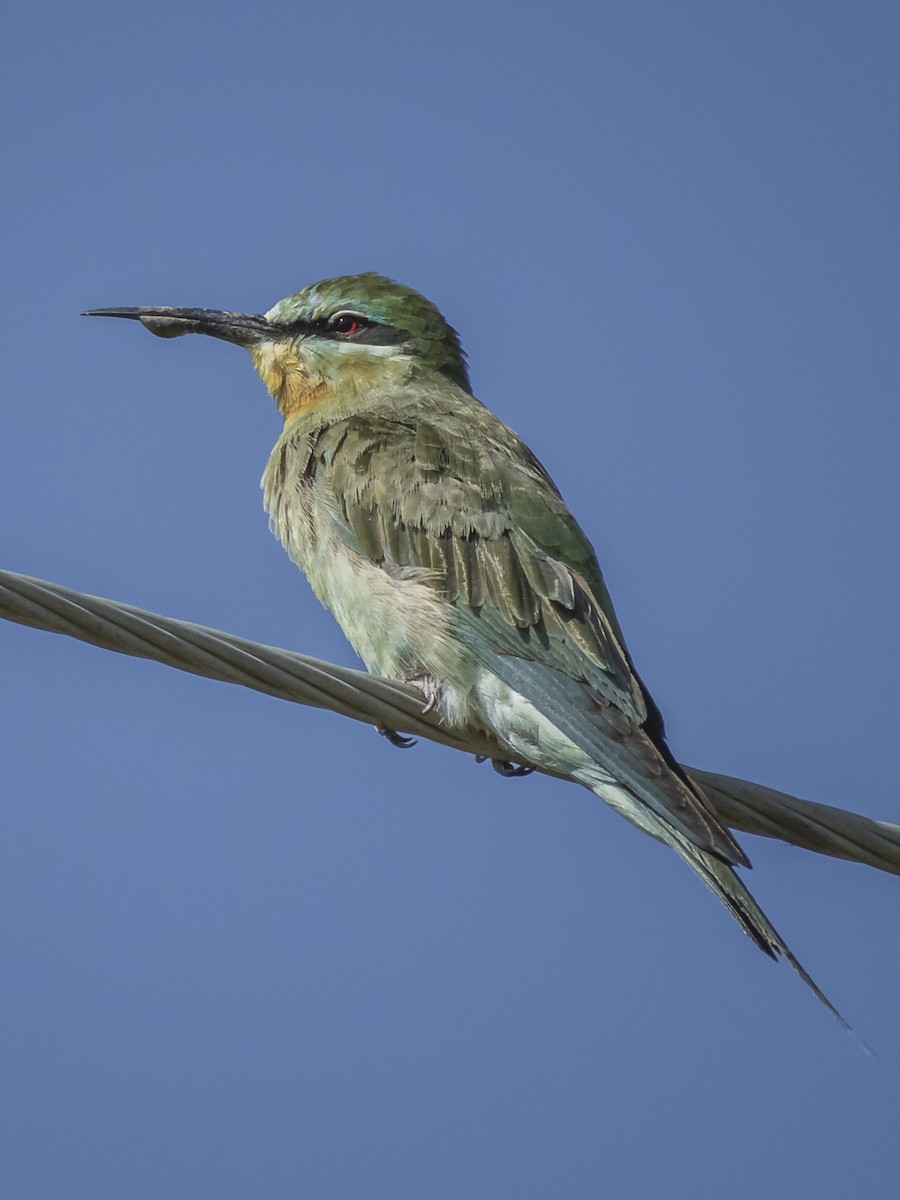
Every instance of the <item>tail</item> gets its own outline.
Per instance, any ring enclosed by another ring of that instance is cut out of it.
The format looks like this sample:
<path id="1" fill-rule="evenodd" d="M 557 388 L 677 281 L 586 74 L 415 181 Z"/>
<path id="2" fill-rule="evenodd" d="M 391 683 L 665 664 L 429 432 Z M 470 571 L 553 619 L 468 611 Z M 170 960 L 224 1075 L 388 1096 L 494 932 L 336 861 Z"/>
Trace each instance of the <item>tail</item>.
<path id="1" fill-rule="evenodd" d="M 818 999 L 848 1032 L 853 1033 L 852 1028 L 840 1012 L 819 987 L 785 942 L 733 868 L 706 851 L 700 850 L 679 833 L 672 831 L 665 840 L 697 873 L 704 882 L 720 899 L 759 948 L 773 959 L 784 958 Z"/>
<path id="2" fill-rule="evenodd" d="M 715 854 L 694 844 L 683 832 L 662 819 L 658 813 L 651 810 L 627 789 L 619 785 L 610 785 L 592 770 L 579 772 L 573 776 L 631 822 L 653 837 L 674 849 L 693 869 L 724 904 L 747 934 L 763 952 L 773 959 L 784 958 L 819 1000 L 849 1033 L 853 1033 L 851 1026 L 815 982 L 787 945 L 731 865 Z"/>

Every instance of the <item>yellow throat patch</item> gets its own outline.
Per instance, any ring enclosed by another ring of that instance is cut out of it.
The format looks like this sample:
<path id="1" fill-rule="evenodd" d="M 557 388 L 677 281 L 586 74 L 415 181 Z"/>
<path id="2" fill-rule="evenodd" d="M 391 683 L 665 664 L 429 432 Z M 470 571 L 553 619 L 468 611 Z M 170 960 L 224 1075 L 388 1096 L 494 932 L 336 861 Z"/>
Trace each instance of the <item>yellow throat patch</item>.
<path id="1" fill-rule="evenodd" d="M 327 382 L 322 374 L 310 372 L 307 364 L 302 360 L 293 344 L 267 341 L 252 348 L 251 355 L 255 366 L 267 389 L 273 397 L 285 422 L 302 409 L 316 402 L 327 390 Z"/>

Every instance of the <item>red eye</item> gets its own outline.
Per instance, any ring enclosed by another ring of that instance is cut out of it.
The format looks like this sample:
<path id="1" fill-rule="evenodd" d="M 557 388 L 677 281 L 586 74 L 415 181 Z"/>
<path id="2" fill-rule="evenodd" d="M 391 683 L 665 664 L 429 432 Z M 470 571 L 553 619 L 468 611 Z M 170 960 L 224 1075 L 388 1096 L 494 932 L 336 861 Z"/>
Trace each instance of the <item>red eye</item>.
<path id="1" fill-rule="evenodd" d="M 344 336 L 350 336 L 357 332 L 361 326 L 360 319 L 351 314 L 338 314 L 331 320 L 331 327 L 335 332 Z"/>

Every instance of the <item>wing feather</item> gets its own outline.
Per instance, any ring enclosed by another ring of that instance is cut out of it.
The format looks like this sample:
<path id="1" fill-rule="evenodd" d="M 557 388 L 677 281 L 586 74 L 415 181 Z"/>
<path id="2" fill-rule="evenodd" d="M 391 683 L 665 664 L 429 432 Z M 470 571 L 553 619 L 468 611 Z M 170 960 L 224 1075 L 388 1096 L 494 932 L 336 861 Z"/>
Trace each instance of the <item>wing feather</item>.
<path id="1" fill-rule="evenodd" d="M 500 653 L 525 653 L 594 687 L 640 721 L 647 716 L 643 696 L 607 610 L 605 587 L 598 598 L 583 572 L 600 576 L 590 545 L 568 512 L 548 476 L 524 448 L 483 437 L 484 429 L 474 429 L 468 437 L 455 428 L 452 435 L 432 421 L 402 421 L 361 413 L 322 429 L 310 442 L 311 474 L 326 470 L 348 533 L 361 552 L 374 562 L 424 569 L 431 583 L 451 602 L 489 613 Z"/>

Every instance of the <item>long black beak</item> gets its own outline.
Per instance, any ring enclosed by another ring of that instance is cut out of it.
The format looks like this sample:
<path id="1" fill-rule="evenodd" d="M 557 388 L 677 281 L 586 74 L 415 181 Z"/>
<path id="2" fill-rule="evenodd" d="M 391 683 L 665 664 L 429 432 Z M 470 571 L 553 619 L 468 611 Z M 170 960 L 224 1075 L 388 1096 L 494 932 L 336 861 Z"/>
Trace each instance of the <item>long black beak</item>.
<path id="1" fill-rule="evenodd" d="M 138 320 L 154 335 L 165 338 L 171 338 L 193 333 L 204 334 L 247 347 L 277 335 L 279 329 L 269 323 L 263 315 L 252 315 L 199 308 L 143 307 L 122 307 L 90 310 L 81 315 L 114 317 Z"/>

